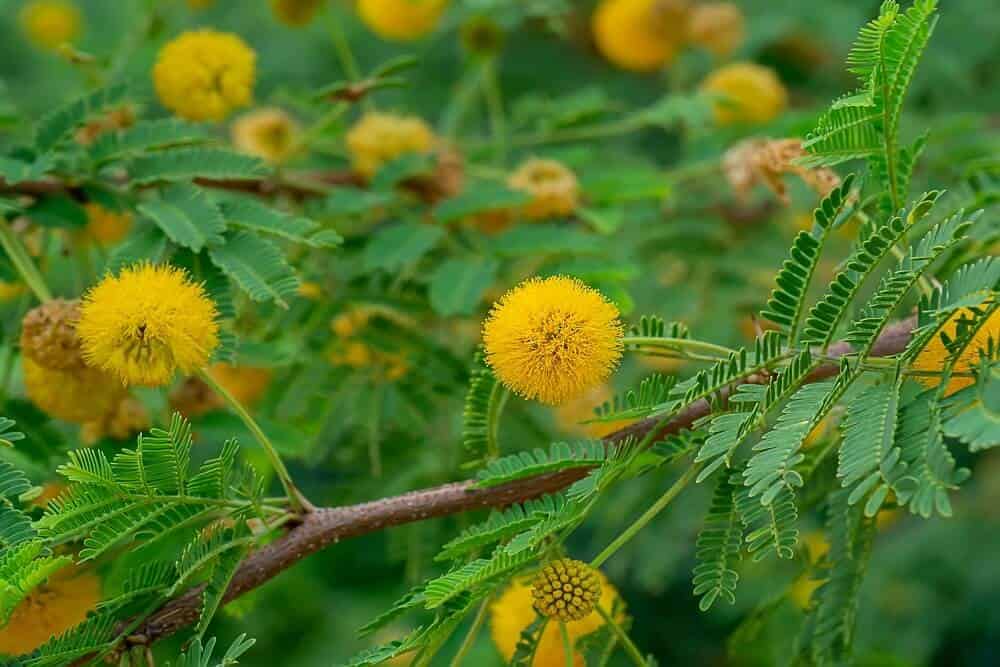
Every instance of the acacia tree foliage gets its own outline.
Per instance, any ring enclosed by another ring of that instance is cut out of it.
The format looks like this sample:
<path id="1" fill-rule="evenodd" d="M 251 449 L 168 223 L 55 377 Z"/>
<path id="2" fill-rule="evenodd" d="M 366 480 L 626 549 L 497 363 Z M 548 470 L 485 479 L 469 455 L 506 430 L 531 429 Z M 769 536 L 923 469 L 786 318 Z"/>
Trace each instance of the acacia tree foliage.
<path id="1" fill-rule="evenodd" d="M 176 665 L 213 665 L 214 640 L 202 641 L 219 609 L 312 553 L 346 538 L 436 516 L 494 508 L 441 540 L 436 560 L 443 565 L 361 630 L 367 636 L 408 617 L 413 631 L 356 655 L 349 665 L 376 665 L 404 655 L 416 665 L 431 664 L 447 640 L 514 579 L 563 552 L 575 531 L 587 526 L 614 489 L 666 469 L 675 481 L 634 522 L 621 517 L 616 536 L 590 562 L 600 567 L 689 486 L 710 485 L 714 489 L 697 537 L 692 586 L 702 611 L 736 599 L 741 578 L 754 577 L 757 560 L 799 558 L 800 515 L 819 511 L 830 548 L 812 573 L 824 582 L 812 595 L 796 640 L 795 664 L 850 663 L 862 580 L 872 558 L 876 518 L 884 508 L 902 508 L 925 519 L 947 517 L 970 472 L 956 461 L 956 452 L 981 451 L 1000 444 L 996 407 L 996 346 L 990 340 L 973 372 L 957 369 L 962 352 L 993 325 L 1000 266 L 970 235 L 981 219 L 965 192 L 914 191 L 911 182 L 927 138 L 903 133 L 907 90 L 937 21 L 936 2 L 920 0 L 903 10 L 890 0 L 861 32 L 847 60 L 858 87 L 833 103 L 805 139 L 802 167 L 842 167 L 845 177 L 815 207 L 810 228 L 796 235 L 760 313 L 771 326 L 746 347 L 725 349 L 655 315 L 639 318 L 624 342 L 629 353 L 699 359 L 701 368 L 683 379 L 653 373 L 597 408 L 597 423 L 631 422 L 606 438 L 561 441 L 517 453 L 501 453 L 498 434 L 510 424 L 506 393 L 480 356 L 462 360 L 425 341 L 426 377 L 438 383 L 465 380 L 462 469 L 474 469 L 471 479 L 365 503 L 299 511 L 287 498 L 267 496 L 268 482 L 231 438 L 193 454 L 191 424 L 179 413 L 113 454 L 103 447 L 45 451 L 49 431 L 26 419 L 27 438 L 10 419 L 0 423 L 0 442 L 57 459 L 67 488 L 39 514 L 27 505 L 37 491 L 30 466 L 0 461 L 0 621 L 59 568 L 137 555 L 131 571 L 84 622 L 15 663 L 27 666 L 85 664 L 113 656 L 128 661 L 130 652 L 179 631 L 194 640 Z M 231 151 L 199 127 L 176 120 L 146 119 L 81 148 L 73 134 L 95 115 L 140 95 L 134 82 L 105 85 L 37 120 L 31 141 L 0 156 L 2 232 L 11 270 L 36 271 L 11 232 L 6 218 L 57 215 L 87 198 L 138 210 L 142 223 L 106 260 L 111 269 L 142 259 L 177 262 L 204 281 L 224 318 L 228 339 L 218 358 L 293 356 L 312 331 L 264 349 L 247 330 L 314 327 L 319 320 L 294 301 L 300 273 L 316 275 L 345 239 L 324 222 L 349 219 L 377 206 L 398 211 L 400 223 L 373 229 L 355 264 L 379 271 L 365 288 L 376 294 L 393 274 L 404 276 L 428 252 L 444 260 L 422 289 L 397 292 L 381 335 L 389 348 L 416 326 L 406 310 L 419 297 L 444 316 L 470 311 L 509 256 L 529 255 L 548 243 L 557 252 L 594 243 L 578 231 L 542 225 L 501 237 L 485 262 L 467 248 L 441 250 L 448 221 L 515 201 L 518 194 L 486 182 L 434 205 L 439 226 L 416 222 L 425 205 L 412 199 L 412 188 L 429 165 L 409 158 L 384 166 L 367 189 L 338 190 L 304 206 L 313 185 L 271 172 L 261 161 Z M 407 74 L 409 61 L 388 62 L 365 77 L 321 91 L 342 112 L 357 100 L 338 97 L 346 89 L 367 95 Z M 640 126 L 669 124 L 705 111 L 705 100 L 672 97 L 618 122 Z M 816 279 L 834 232 L 861 221 L 832 281 Z M 310 391 L 309 410 L 322 409 L 334 384 L 297 367 L 291 391 Z M 915 368 L 914 360 L 945 331 L 945 353 L 933 372 Z M 830 414 L 842 415 L 840 435 L 815 448 L 805 443 Z M 419 392 L 386 400 L 371 384 L 357 384 L 377 411 L 392 399 L 420 411 Z M 527 664 L 540 635 L 540 618 L 522 636 L 513 663 Z M 599 655 L 622 639 L 609 630 L 577 649 Z M 613 293 L 620 288 L 612 270 L 594 268 L 590 277 Z M 583 212 L 612 231 L 617 208 Z M 230 664 L 251 647 L 241 636 L 219 664 Z M 324 420 L 316 430 L 297 429 L 287 438 L 317 438 L 331 429 Z M 949 382 L 959 376 L 972 380 L 967 388 L 949 394 Z M 308 421 L 280 409 L 271 416 L 297 425 Z"/>

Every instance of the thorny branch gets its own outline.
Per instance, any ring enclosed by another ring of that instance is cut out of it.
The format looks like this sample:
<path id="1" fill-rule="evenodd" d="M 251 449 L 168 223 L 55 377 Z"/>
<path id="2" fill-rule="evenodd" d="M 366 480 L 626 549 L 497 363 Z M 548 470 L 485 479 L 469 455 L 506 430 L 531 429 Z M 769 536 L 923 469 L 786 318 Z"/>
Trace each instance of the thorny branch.
<path id="1" fill-rule="evenodd" d="M 476 488 L 474 481 L 457 482 L 350 506 L 319 509 L 308 514 L 283 536 L 247 557 L 235 574 L 223 600 L 224 604 L 262 585 L 302 559 L 342 540 L 375 532 L 391 527 L 479 509 L 508 506 L 562 490 L 588 473 L 589 467 L 580 467 L 528 478 L 491 488 Z M 151 644 L 197 622 L 202 603 L 200 586 L 166 603 L 141 623 L 137 629 L 124 639 L 120 652 L 133 646 Z M 904 351 L 916 324 L 916 317 L 910 317 L 887 328 L 872 349 L 871 356 L 890 356 Z M 711 411 L 709 401 L 701 400 L 689 406 L 661 428 L 653 441 L 688 428 Z M 643 437 L 656 427 L 658 418 L 648 418 L 620 430 L 605 438 L 609 442 L 619 441 L 627 437 Z M 838 365 L 833 360 L 817 369 L 806 381 L 813 382 L 834 376 L 838 371 Z M 851 352 L 850 344 L 841 341 L 828 349 L 828 357 L 835 359 Z M 766 383 L 767 377 L 751 376 L 741 382 Z M 720 399 L 728 395 L 729 387 L 720 391 Z M 88 659 L 84 658 L 77 664 L 85 664 Z"/>

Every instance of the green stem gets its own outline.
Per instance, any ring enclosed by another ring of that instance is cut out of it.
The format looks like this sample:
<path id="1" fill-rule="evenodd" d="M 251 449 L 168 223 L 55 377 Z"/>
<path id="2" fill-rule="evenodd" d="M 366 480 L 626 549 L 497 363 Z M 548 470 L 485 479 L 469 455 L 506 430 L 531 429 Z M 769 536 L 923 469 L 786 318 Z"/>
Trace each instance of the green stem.
<path id="1" fill-rule="evenodd" d="M 630 540 L 668 505 L 673 501 L 692 479 L 694 479 L 701 468 L 701 464 L 694 464 L 689 467 L 662 496 L 591 561 L 590 566 L 595 569 L 600 567 L 605 562 Z"/>
<path id="2" fill-rule="evenodd" d="M 458 87 L 449 104 L 445 109 L 440 121 L 441 133 L 445 137 L 454 139 L 459 131 L 463 120 L 481 88 L 483 79 L 486 75 L 486 64 L 468 69 L 463 75 L 463 77 L 459 82 Z"/>
<path id="3" fill-rule="evenodd" d="M 510 395 L 509 391 L 501 382 L 496 381 L 492 390 L 489 402 L 487 445 L 487 453 L 490 460 L 498 458 L 500 455 L 499 436 L 500 424 L 500 419 Z"/>
<path id="4" fill-rule="evenodd" d="M 473 621 L 458 651 L 450 663 L 451 667 L 459 667 L 462 663 L 467 654 L 474 644 L 476 638 L 485 620 L 488 609 L 489 598 L 487 597 L 481 604 Z"/>
<path id="5" fill-rule="evenodd" d="M 713 354 L 728 359 L 735 351 L 728 347 L 692 339 L 649 336 L 626 336 L 622 339 L 624 345 L 644 346 L 674 350 L 688 350 Z"/>
<path id="6" fill-rule="evenodd" d="M 612 629 L 637 667 L 645 667 L 647 663 L 642 654 L 628 635 L 624 630 L 606 610 L 599 605 L 594 608 Z"/>
<path id="7" fill-rule="evenodd" d="M 495 149 L 497 153 L 497 162 L 502 165 L 506 158 L 506 124 L 503 107 L 502 98 L 496 66 L 496 60 L 492 58 L 484 67 L 483 90 L 488 112 Z"/>
<path id="8" fill-rule="evenodd" d="M 565 663 L 566 667 L 574 667 L 574 660 L 573 645 L 570 639 L 565 621 L 559 621 L 559 627 L 564 650 Z"/>
<path id="9" fill-rule="evenodd" d="M 222 398 L 250 431 L 265 451 L 279 479 L 292 507 L 296 512 L 305 513 L 313 511 L 315 507 L 302 495 L 293 482 L 287 469 L 272 442 L 242 404 L 220 384 L 216 381 L 206 369 L 201 369 L 198 376 L 214 391 Z"/>
<path id="10" fill-rule="evenodd" d="M 42 303 L 52 300 L 52 295 L 39 271 L 18 238 L 4 218 L 0 217 L 0 243 L 7 254 L 11 262 L 29 288 Z"/>
<path id="11" fill-rule="evenodd" d="M 357 80 L 361 78 L 360 70 L 338 18 L 334 15 L 333 11 L 329 11 L 327 15 L 330 28 L 330 34 L 336 54 L 347 77 L 353 80 Z"/>

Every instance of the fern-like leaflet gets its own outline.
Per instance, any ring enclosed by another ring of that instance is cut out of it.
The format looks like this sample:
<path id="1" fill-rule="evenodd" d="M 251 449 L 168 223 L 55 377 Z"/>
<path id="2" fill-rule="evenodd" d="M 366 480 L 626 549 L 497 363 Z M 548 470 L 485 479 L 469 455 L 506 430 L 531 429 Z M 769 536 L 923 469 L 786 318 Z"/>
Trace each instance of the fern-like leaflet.
<path id="1" fill-rule="evenodd" d="M 552 444 L 548 452 L 538 449 L 528 452 L 522 452 L 491 461 L 477 475 L 477 485 L 481 488 L 494 486 L 541 474 L 555 472 L 565 469 L 601 465 L 607 457 L 605 444 L 599 440 L 585 440 L 573 443 L 557 442 Z"/>
<path id="2" fill-rule="evenodd" d="M 698 607 L 703 611 L 709 609 L 719 597 L 723 598 L 731 604 L 735 603 L 735 591 L 739 576 L 734 567 L 740 556 L 742 541 L 742 531 L 739 514 L 735 504 L 735 495 L 737 488 L 726 475 L 720 475 L 704 522 L 697 538 L 696 549 L 697 564 L 693 571 L 694 594 L 701 597 Z"/>

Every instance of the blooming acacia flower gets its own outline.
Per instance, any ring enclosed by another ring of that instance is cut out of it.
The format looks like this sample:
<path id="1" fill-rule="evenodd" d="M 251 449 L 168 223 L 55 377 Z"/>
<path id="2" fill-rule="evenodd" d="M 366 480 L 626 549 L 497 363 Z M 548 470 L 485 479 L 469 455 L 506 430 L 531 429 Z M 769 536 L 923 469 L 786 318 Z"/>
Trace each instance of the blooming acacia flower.
<path id="1" fill-rule="evenodd" d="M 232 34 L 204 29 L 184 33 L 167 44 L 160 51 L 152 73 L 156 92 L 162 104 L 181 117 L 196 121 L 222 120 L 233 110 L 251 103 L 255 72 L 255 53 L 241 38 Z"/>
<path id="2" fill-rule="evenodd" d="M 447 5 L 447 0 L 359 0 L 357 8 L 359 16 L 363 23 L 382 38 L 390 40 L 408 41 L 418 39 L 433 30 Z"/>
<path id="3" fill-rule="evenodd" d="M 917 371 L 941 372 L 952 353 L 945 344 L 942 334 L 954 341 L 959 335 L 959 322 L 963 319 L 971 319 L 972 312 L 964 309 L 955 312 L 944 325 L 940 332 L 933 337 L 921 351 L 911 367 Z M 967 345 L 960 351 L 952 370 L 953 373 L 970 373 L 977 368 L 981 352 L 985 352 L 989 339 L 1000 344 L 1000 309 L 990 315 L 988 320 L 981 325 Z M 975 378 L 965 375 L 951 377 L 945 391 L 945 395 L 950 395 L 975 383 Z M 933 376 L 916 376 L 917 380 L 926 386 L 935 387 L 940 384 L 941 378 Z"/>
<path id="4" fill-rule="evenodd" d="M 373 176 L 381 166 L 403 155 L 411 153 L 426 153 L 432 150 L 435 137 L 430 127 L 420 118 L 413 116 L 405 116 L 388 113 L 371 112 L 365 114 L 347 133 L 346 140 L 355 170 L 366 178 Z"/>
<path id="5" fill-rule="evenodd" d="M 19 16 L 22 27 L 29 38 L 40 47 L 53 50 L 65 43 L 70 42 L 79 34 L 82 20 L 80 12 L 74 4 L 60 0 L 40 0 L 26 4 Z"/>
<path id="6" fill-rule="evenodd" d="M 602 55 L 619 68 L 641 72 L 657 70 L 672 61 L 683 43 L 689 9 L 686 0 L 603 0 L 596 9 L 592 18 L 592 28 L 596 44 Z"/>
<path id="7" fill-rule="evenodd" d="M 561 163 L 554 160 L 533 158 L 525 161 L 508 177 L 508 185 L 514 189 L 523 191 L 530 195 L 531 199 L 523 208 L 524 215 L 529 219 L 536 220 L 571 215 L 577 208 L 579 201 L 579 185 L 575 174 Z"/>
<path id="8" fill-rule="evenodd" d="M 721 124 L 744 123 L 765 123 L 771 121 L 783 111 L 787 103 L 787 91 L 773 70 L 763 66 L 747 62 L 739 62 L 726 65 L 710 73 L 700 86 L 703 91 L 714 94 L 721 98 L 714 108 L 714 114 L 717 122 Z"/>
<path id="9" fill-rule="evenodd" d="M 200 284 L 193 283 L 183 270 L 167 265 L 154 265 L 146 263 L 125 268 L 116 276 L 108 275 L 85 295 L 77 328 L 86 361 L 91 365 L 116 375 L 126 384 L 157 386 L 169 383 L 176 370 L 189 373 L 204 366 L 218 343 L 217 309 Z"/>
<path id="10" fill-rule="evenodd" d="M 505 294 L 493 307 L 483 327 L 483 335 L 487 361 L 503 384 L 521 396 L 554 405 L 570 400 L 606 380 L 621 358 L 623 330 L 617 308 L 598 292 L 576 279 L 561 276 L 542 279 L 535 278 L 522 283 Z"/>
<path id="11" fill-rule="evenodd" d="M 83 572 L 72 566 L 61 569 L 52 575 L 47 582 L 37 587 L 13 611 L 9 623 L 0 630 L 0 654 L 19 655 L 31 652 L 50 639 L 77 625 L 85 619 L 89 611 L 95 609 L 101 598 L 101 582 L 97 576 L 89 572 Z"/>
<path id="12" fill-rule="evenodd" d="M 294 153 L 297 147 L 300 128 L 297 122 L 284 110 L 273 108 L 262 108 L 250 112 L 237 119 L 232 126 L 232 140 L 237 149 L 248 154 L 257 156 L 269 162 L 277 164 L 285 161 Z"/>

